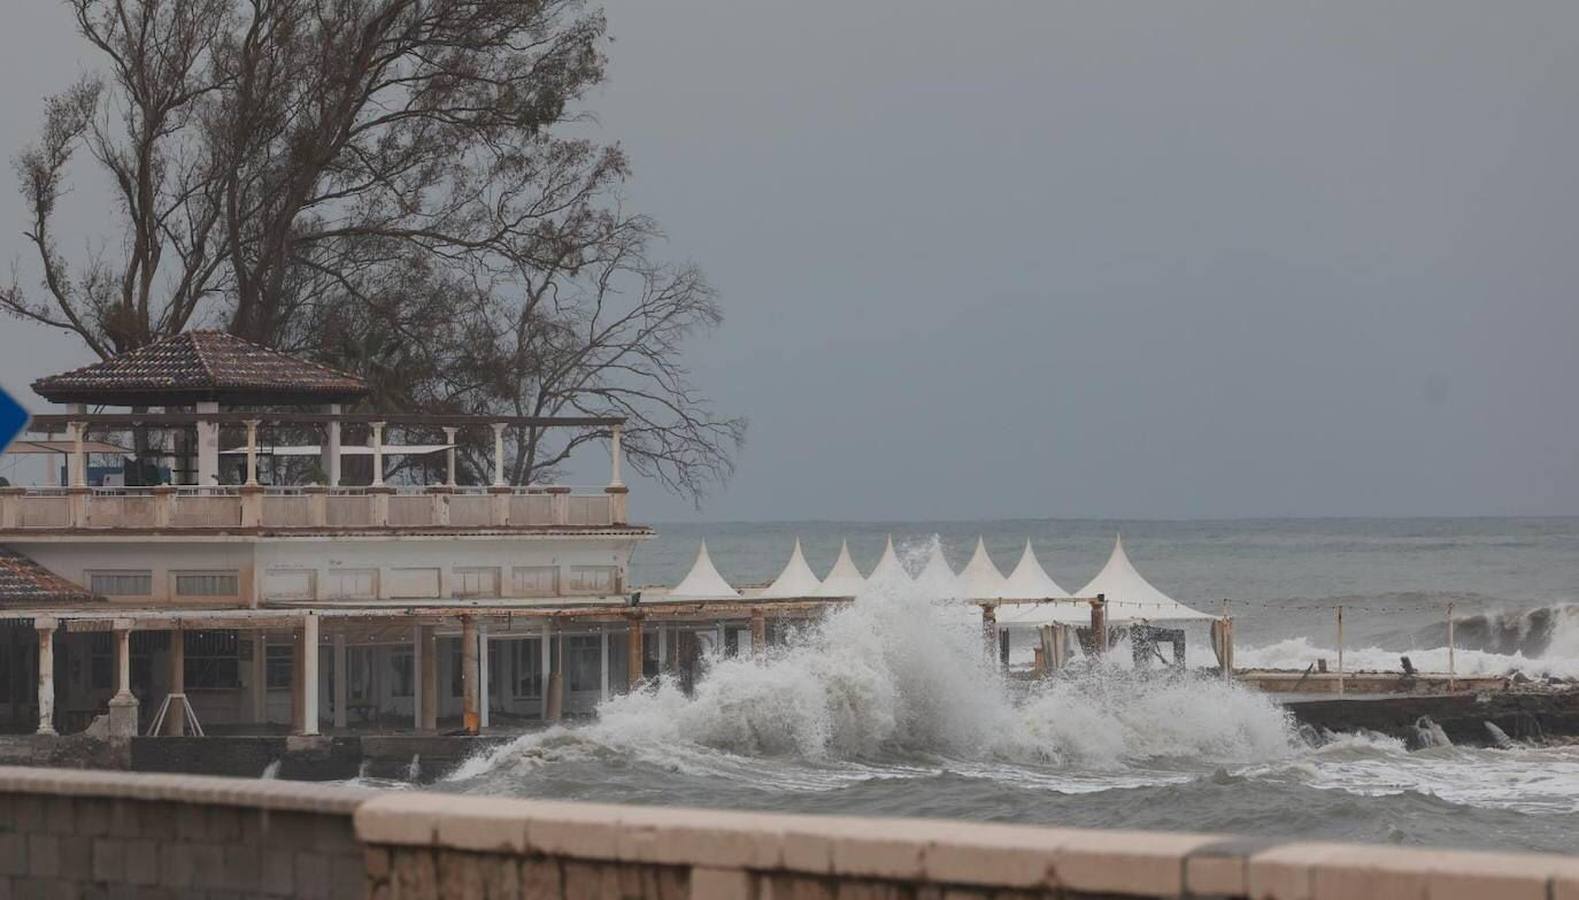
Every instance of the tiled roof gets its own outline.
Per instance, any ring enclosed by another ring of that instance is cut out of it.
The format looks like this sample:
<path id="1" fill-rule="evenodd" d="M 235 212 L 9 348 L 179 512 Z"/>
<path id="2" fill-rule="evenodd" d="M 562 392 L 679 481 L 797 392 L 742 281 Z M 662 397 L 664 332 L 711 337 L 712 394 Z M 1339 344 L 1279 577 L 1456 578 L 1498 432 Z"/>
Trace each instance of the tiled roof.
<path id="1" fill-rule="evenodd" d="M 367 393 L 366 383 L 357 376 L 288 355 L 220 331 L 193 331 L 167 338 L 89 366 L 37 380 L 32 386 L 36 393 L 53 402 L 117 405 L 186 405 L 203 399 L 238 404 L 271 405 L 310 404 L 356 400 Z"/>
<path id="2" fill-rule="evenodd" d="M 30 558 L 0 545 L 0 607 L 21 607 L 41 605 L 91 602 L 96 599 L 87 590 L 45 568 Z"/>

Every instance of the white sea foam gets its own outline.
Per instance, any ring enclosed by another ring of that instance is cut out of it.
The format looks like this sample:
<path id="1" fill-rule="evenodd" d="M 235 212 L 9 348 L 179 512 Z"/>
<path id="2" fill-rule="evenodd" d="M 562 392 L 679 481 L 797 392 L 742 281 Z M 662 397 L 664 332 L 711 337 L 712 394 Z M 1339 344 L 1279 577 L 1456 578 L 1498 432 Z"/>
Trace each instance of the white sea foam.
<path id="1" fill-rule="evenodd" d="M 1039 686 L 1015 700 L 982 648 L 979 622 L 961 614 L 959 603 L 927 594 L 920 585 L 879 579 L 855 602 L 775 648 L 764 659 L 712 657 L 689 697 L 671 679 L 602 704 L 596 722 L 529 735 L 464 765 L 454 777 L 468 779 L 502 766 L 530 766 L 575 755 L 615 751 L 676 766 L 725 764 L 723 757 L 781 757 L 813 762 L 888 758 L 904 754 L 1109 771 L 1159 758 L 1245 762 L 1279 758 L 1293 752 L 1292 732 L 1283 711 L 1262 695 L 1214 680 L 1178 675 L 1144 676 L 1126 670 L 1116 663 Z"/>
<path id="2" fill-rule="evenodd" d="M 1579 632 L 1579 627 L 1565 621 L 1553 634 L 1553 640 L 1546 653 L 1538 657 L 1528 657 L 1522 653 L 1502 654 L 1459 648 L 1454 653 L 1454 669 L 1457 674 L 1508 674 L 1513 672 L 1561 677 L 1579 677 L 1579 652 L 1568 648 L 1569 641 L 1579 647 L 1579 634 L 1569 635 L 1569 631 Z M 1235 649 L 1236 665 L 1249 668 L 1304 670 L 1320 659 L 1327 659 L 1329 666 L 1336 666 L 1337 653 L 1334 648 L 1318 645 L 1307 637 L 1297 637 L 1258 647 L 1242 646 Z M 1448 671 L 1448 648 L 1441 647 L 1401 651 L 1370 646 L 1345 648 L 1344 663 L 1346 671 L 1399 671 L 1402 657 L 1407 655 L 1417 671 L 1442 673 Z"/>

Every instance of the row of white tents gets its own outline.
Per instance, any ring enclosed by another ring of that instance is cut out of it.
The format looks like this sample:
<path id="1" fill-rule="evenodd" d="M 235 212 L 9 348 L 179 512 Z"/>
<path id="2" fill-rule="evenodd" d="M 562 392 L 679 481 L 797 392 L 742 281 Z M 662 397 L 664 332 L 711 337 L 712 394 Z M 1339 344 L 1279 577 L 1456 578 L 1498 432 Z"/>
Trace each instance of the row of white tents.
<path id="1" fill-rule="evenodd" d="M 1120 536 L 1103 570 L 1075 595 L 1061 588 L 1040 564 L 1028 539 L 1015 567 L 1006 577 L 996 565 L 979 537 L 973 556 L 963 569 L 956 572 L 945 558 L 939 541 L 934 540 L 924 565 L 913 578 L 901 563 L 891 537 L 871 574 L 863 575 L 850 556 L 847 542 L 842 546 L 836 562 L 826 575 L 819 579 L 805 560 L 798 538 L 788 563 L 767 588 L 737 590 L 716 570 L 703 541 L 690 572 L 662 598 L 673 601 L 708 601 L 856 597 L 870 585 L 915 586 L 925 596 L 975 603 L 1007 600 L 995 610 L 998 625 L 1035 627 L 1046 623 L 1089 623 L 1090 601 L 1101 595 L 1106 601 L 1109 622 L 1206 620 L 1216 618 L 1179 603 L 1150 584 L 1131 564 Z"/>

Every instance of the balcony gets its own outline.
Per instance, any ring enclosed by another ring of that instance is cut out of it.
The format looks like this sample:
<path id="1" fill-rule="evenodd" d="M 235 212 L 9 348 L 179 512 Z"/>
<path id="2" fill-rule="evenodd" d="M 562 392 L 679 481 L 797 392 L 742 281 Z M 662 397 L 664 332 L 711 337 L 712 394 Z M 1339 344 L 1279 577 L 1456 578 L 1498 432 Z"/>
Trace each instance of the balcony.
<path id="1" fill-rule="evenodd" d="M 314 533 L 373 530 L 514 530 L 625 527 L 628 523 L 628 495 L 623 488 L 573 488 L 568 486 L 410 487 L 225 486 L 227 487 L 165 486 L 141 488 L 0 488 L 0 532 L 68 531 L 94 533 L 165 531 L 234 531 Z"/>

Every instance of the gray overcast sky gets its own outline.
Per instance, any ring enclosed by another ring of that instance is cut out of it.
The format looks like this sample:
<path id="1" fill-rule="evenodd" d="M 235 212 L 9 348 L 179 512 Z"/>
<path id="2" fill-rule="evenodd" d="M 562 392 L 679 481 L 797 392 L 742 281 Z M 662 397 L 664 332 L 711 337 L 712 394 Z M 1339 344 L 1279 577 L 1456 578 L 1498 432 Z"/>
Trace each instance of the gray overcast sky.
<path id="1" fill-rule="evenodd" d="M 1579 513 L 1579 3 L 1563 2 L 1085 3 L 904 0 L 612 0 L 612 81 L 591 99 L 603 137 L 624 143 L 636 162 L 629 203 L 664 222 L 673 255 L 700 261 L 723 293 L 728 322 L 691 357 L 699 380 L 723 407 L 753 420 L 737 479 L 703 508 L 705 519 L 861 519 Z M 15 0 L 0 38 L 6 155 L 32 137 L 42 95 L 65 84 L 82 65 L 63 10 L 52 0 Z M 0 334 L 0 380 L 12 388 L 86 358 L 71 342 L 12 322 Z M 632 506 L 644 519 L 694 518 L 686 503 L 638 483 Z M 20 254 L 20 204 L 9 188 L 0 197 L 0 250 Z"/>

